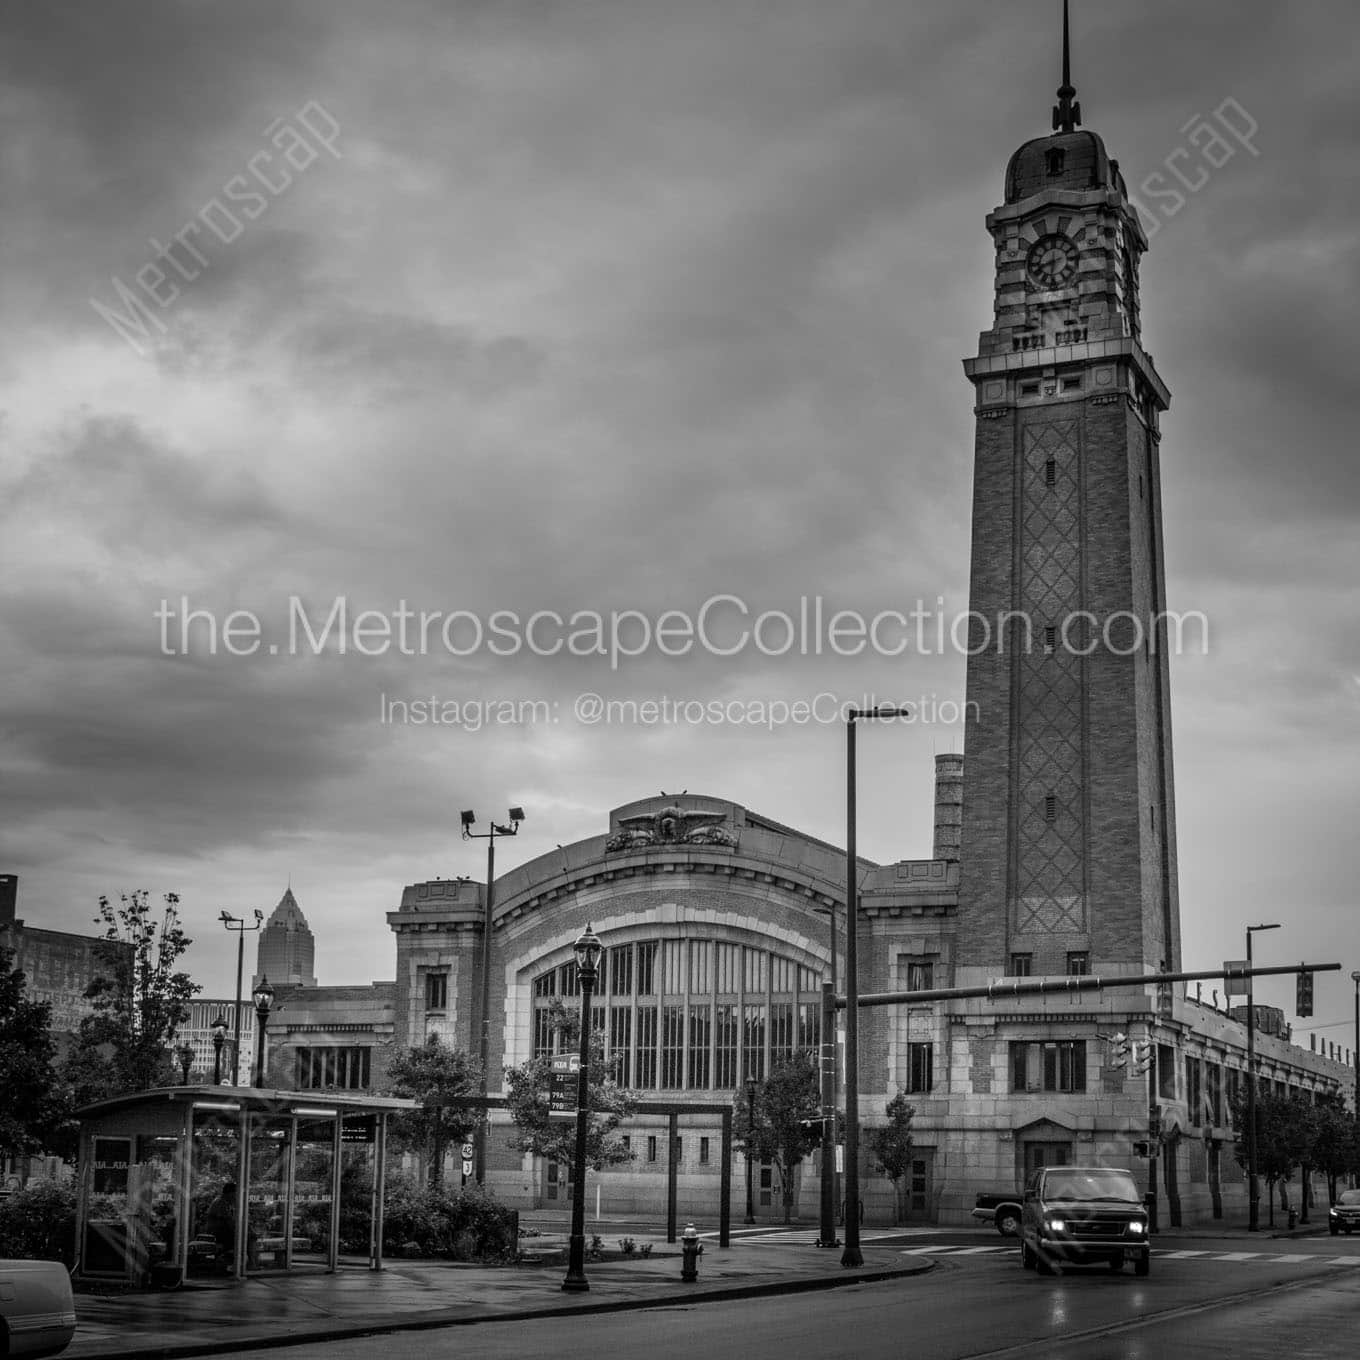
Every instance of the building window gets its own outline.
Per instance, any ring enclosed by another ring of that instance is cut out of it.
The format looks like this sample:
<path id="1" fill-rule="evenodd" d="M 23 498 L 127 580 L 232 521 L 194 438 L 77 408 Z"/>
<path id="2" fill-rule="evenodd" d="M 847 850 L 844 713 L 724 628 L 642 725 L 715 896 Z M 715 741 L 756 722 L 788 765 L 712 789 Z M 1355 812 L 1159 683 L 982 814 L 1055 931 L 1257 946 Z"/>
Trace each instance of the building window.
<path id="1" fill-rule="evenodd" d="M 698 1160 L 701 1165 L 707 1165 L 710 1161 L 710 1138 L 707 1136 L 701 1136 L 699 1140 L 699 1155 Z"/>
<path id="2" fill-rule="evenodd" d="M 1045 468 L 1045 483 L 1047 487 L 1054 487 L 1056 483 L 1056 461 L 1050 458 L 1046 461 Z"/>
<path id="3" fill-rule="evenodd" d="M 710 1086 L 710 1056 L 712 1024 L 710 1007 L 705 1004 L 691 1007 L 689 1014 L 689 1075 L 688 1084 L 691 1088 L 704 1089 Z"/>
<path id="4" fill-rule="evenodd" d="M 718 1004 L 715 1009 L 715 1060 L 714 1089 L 735 1089 L 737 1085 L 738 1021 L 737 1007 L 732 1004 Z"/>
<path id="5" fill-rule="evenodd" d="M 1031 382 L 1029 383 L 1022 383 L 1020 389 L 1022 395 L 1038 395 L 1039 386 L 1037 382 Z"/>
<path id="6" fill-rule="evenodd" d="M 1061 148 L 1051 148 L 1045 154 L 1047 175 L 1051 177 L 1059 176 L 1063 173 L 1065 154 L 1065 150 Z"/>
<path id="7" fill-rule="evenodd" d="M 295 1084 L 298 1089 L 331 1089 L 354 1090 L 366 1089 L 370 1084 L 370 1070 L 371 1048 L 364 1046 L 332 1047 L 299 1048 L 295 1050 Z"/>
<path id="8" fill-rule="evenodd" d="M 1010 957 L 1009 975 L 1016 977 L 1031 977 L 1033 956 L 1029 953 L 1012 953 Z"/>
<path id="9" fill-rule="evenodd" d="M 934 985 L 933 976 L 933 961 L 910 961 L 907 966 L 907 991 L 922 991 L 932 989 Z"/>
<path id="10" fill-rule="evenodd" d="M 1081 379 L 1078 377 L 1063 378 L 1061 385 L 1063 391 L 1079 390 L 1081 387 Z"/>
<path id="11" fill-rule="evenodd" d="M 1057 630 L 1055 625 L 1046 625 L 1044 629 L 1044 650 L 1046 654 L 1052 654 L 1056 650 L 1057 640 Z"/>
<path id="12" fill-rule="evenodd" d="M 622 1145 L 625 1152 L 631 1152 L 632 1138 L 631 1134 L 624 1134 L 621 1138 Z"/>
<path id="13" fill-rule="evenodd" d="M 657 1159 L 657 1139 L 656 1135 L 649 1135 L 647 1141 L 647 1161 L 650 1163 L 655 1163 Z"/>
<path id="14" fill-rule="evenodd" d="M 425 979 L 425 1005 L 427 1010 L 445 1010 L 447 1006 L 447 973 L 428 973 Z"/>
<path id="15" fill-rule="evenodd" d="M 1083 976 L 1089 974 L 1089 955 L 1087 951 L 1068 951 L 1067 956 L 1067 964 L 1066 971 L 1069 976 Z"/>
<path id="16" fill-rule="evenodd" d="M 1175 1100 L 1177 1096 L 1175 1049 L 1172 1045 L 1158 1045 L 1157 1065 L 1159 1098 L 1166 1100 Z"/>
<path id="17" fill-rule="evenodd" d="M 1193 1126 L 1199 1126 L 1204 1122 L 1202 1102 L 1201 1063 L 1200 1059 L 1187 1056 L 1185 1060 L 1187 1100 L 1187 1112 L 1189 1123 Z"/>
<path id="18" fill-rule="evenodd" d="M 1039 1092 L 1043 1091 L 1082 1092 L 1086 1090 L 1086 1069 L 1085 1041 L 1011 1042 L 1010 1047 L 1013 1090 L 1017 1092 Z"/>
<path id="19" fill-rule="evenodd" d="M 912 1042 L 908 1044 L 908 1074 L 907 1089 L 908 1093 L 929 1093 L 933 1088 L 933 1044 Z"/>
<path id="20" fill-rule="evenodd" d="M 1223 1068 L 1219 1063 L 1205 1062 L 1206 1090 L 1206 1102 L 1207 1122 L 1216 1127 L 1223 1125 L 1222 1080 Z"/>
<path id="21" fill-rule="evenodd" d="M 633 947 L 629 945 L 612 947 L 609 952 L 609 990 L 613 996 L 629 996 L 632 992 L 632 975 Z"/>
<path id="22" fill-rule="evenodd" d="M 1055 793 L 1048 793 L 1044 799 L 1044 816 L 1045 822 L 1051 824 L 1056 821 L 1057 801 Z"/>
<path id="23" fill-rule="evenodd" d="M 751 946 L 700 939 L 666 939 L 609 947 L 601 964 L 602 991 L 592 1010 L 591 1027 L 605 1040 L 608 1069 L 619 1084 L 638 1090 L 734 1090 L 749 1074 L 759 1081 L 776 1064 L 819 1043 L 821 974 L 790 957 Z M 531 1039 L 535 1058 L 555 1053 L 562 1046 L 550 1020 L 556 999 L 580 995 L 575 963 L 555 965 L 532 980 Z"/>

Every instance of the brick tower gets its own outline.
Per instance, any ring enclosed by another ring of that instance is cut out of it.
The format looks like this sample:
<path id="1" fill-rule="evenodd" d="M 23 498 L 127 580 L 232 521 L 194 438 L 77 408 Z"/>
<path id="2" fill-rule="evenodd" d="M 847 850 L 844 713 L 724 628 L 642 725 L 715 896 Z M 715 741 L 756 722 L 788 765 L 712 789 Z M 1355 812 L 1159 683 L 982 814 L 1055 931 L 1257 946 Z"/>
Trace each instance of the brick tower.
<path id="1" fill-rule="evenodd" d="M 1148 245 L 1118 169 L 1098 135 L 1084 129 L 1071 80 L 1065 8 L 1062 79 L 1051 134 L 1024 143 L 1006 166 L 1004 203 L 986 218 L 995 246 L 994 323 L 963 367 L 977 394 L 969 643 L 958 959 L 971 981 L 1018 973 L 1137 972 L 1179 967 L 1180 955 L 1157 421 L 1170 396 L 1140 342 L 1139 259 Z"/>

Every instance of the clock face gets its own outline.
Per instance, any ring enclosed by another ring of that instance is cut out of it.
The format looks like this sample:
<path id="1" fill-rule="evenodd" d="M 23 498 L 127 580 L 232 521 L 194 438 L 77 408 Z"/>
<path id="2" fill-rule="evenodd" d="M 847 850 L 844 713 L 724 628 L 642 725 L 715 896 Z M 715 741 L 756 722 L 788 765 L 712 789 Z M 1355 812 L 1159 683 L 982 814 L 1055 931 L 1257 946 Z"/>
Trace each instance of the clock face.
<path id="1" fill-rule="evenodd" d="M 1029 249 L 1026 262 L 1029 274 L 1035 285 L 1046 290 L 1064 287 L 1074 279 L 1078 269 L 1078 249 L 1070 239 L 1062 235 L 1050 234 L 1042 237 Z"/>

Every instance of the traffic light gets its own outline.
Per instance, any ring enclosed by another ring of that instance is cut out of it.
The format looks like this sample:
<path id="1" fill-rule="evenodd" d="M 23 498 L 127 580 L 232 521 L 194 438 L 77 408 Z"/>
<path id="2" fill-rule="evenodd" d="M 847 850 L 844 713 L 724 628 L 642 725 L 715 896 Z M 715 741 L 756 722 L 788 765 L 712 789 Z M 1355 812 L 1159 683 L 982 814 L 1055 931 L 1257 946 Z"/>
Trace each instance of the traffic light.
<path id="1" fill-rule="evenodd" d="M 1133 1149 L 1136 1156 L 1143 1158 L 1149 1157 L 1150 1153 L 1149 1140 L 1139 1140 L 1134 1142 Z"/>
<path id="2" fill-rule="evenodd" d="M 1115 1067 L 1124 1065 L 1128 1062 L 1130 1051 L 1130 1042 L 1127 1036 L 1122 1032 L 1118 1032 L 1109 1037 L 1110 1051 L 1110 1064 Z"/>
<path id="3" fill-rule="evenodd" d="M 1298 1017 L 1311 1017 L 1313 1013 L 1313 975 L 1311 971 L 1300 971 L 1296 976 L 1296 1003 L 1295 1012 Z"/>
<path id="4" fill-rule="evenodd" d="M 1134 1045 L 1135 1059 L 1133 1066 L 1133 1070 L 1140 1074 L 1144 1074 L 1150 1071 L 1154 1060 L 1155 1053 L 1154 1046 L 1150 1039 Z"/>

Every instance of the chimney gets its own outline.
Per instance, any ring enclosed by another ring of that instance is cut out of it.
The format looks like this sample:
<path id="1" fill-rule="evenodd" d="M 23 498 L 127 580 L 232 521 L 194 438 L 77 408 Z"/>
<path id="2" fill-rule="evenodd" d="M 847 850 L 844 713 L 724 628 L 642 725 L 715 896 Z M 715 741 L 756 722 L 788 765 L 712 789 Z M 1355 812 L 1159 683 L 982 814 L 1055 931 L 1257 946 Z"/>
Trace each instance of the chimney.
<path id="1" fill-rule="evenodd" d="M 955 862 L 959 861 L 963 810 L 963 755 L 956 753 L 936 754 L 934 840 L 933 859 Z"/>
<path id="2" fill-rule="evenodd" d="M 17 875 L 9 874 L 0 874 L 0 930 L 7 929 L 15 924 L 17 908 Z"/>

